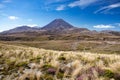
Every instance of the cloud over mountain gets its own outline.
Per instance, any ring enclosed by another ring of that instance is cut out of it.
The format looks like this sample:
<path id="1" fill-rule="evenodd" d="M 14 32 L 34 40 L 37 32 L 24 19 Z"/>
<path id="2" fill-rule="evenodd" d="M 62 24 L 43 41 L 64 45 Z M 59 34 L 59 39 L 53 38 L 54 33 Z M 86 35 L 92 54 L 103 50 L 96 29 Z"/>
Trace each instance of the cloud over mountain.
<path id="1" fill-rule="evenodd" d="M 92 26 L 95 28 L 100 28 L 105 29 L 112 28 L 116 28 L 114 26 L 110 25 L 105 25 L 101 24 L 101 25 Z"/>
<path id="2" fill-rule="evenodd" d="M 116 3 L 114 4 L 110 4 L 112 5 L 105 6 L 101 8 L 94 12 L 96 13 L 101 12 L 108 11 L 112 9 L 114 9 L 120 7 L 120 3 Z"/>
<path id="3" fill-rule="evenodd" d="M 61 5 L 57 7 L 56 10 L 59 11 L 64 10 L 66 6 L 65 5 Z"/>
<path id="4" fill-rule="evenodd" d="M 7 17 L 11 20 L 16 20 L 20 18 L 16 16 L 15 16 L 9 16 Z"/>
<path id="5" fill-rule="evenodd" d="M 68 6 L 70 7 L 74 7 L 78 6 L 82 8 L 86 7 L 100 0 L 78 0 L 80 1 L 75 1 L 69 4 Z"/>

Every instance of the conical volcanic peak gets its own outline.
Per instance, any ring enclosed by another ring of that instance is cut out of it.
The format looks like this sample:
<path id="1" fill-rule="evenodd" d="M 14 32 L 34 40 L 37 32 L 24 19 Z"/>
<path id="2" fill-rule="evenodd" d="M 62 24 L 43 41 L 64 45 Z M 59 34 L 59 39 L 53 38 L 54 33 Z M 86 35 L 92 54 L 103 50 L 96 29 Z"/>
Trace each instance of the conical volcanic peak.
<path id="1" fill-rule="evenodd" d="M 61 30 L 73 28 L 75 27 L 73 26 L 67 22 L 62 19 L 56 19 L 54 20 L 50 23 L 42 28 L 42 29 L 49 30 Z"/>

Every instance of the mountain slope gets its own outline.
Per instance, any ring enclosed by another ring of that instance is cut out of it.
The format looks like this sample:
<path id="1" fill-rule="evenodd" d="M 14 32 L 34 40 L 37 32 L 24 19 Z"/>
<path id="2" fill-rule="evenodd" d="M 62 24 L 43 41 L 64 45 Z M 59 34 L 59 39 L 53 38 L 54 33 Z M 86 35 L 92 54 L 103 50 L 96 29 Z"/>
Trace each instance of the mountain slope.
<path id="1" fill-rule="evenodd" d="M 118 36 L 120 36 L 120 31 L 114 31 L 108 30 L 104 30 L 102 31 L 101 32 L 101 33 L 110 34 Z"/>
<path id="2" fill-rule="evenodd" d="M 42 29 L 49 30 L 61 30 L 73 28 L 75 27 L 73 26 L 62 19 L 56 19 L 50 23 L 42 28 Z"/>
<path id="3" fill-rule="evenodd" d="M 21 27 L 17 27 L 13 29 L 6 31 L 2 32 L 3 34 L 8 33 L 6 34 L 13 33 L 24 32 L 31 31 L 35 31 L 40 29 L 38 28 L 26 26 L 19 26 Z"/>

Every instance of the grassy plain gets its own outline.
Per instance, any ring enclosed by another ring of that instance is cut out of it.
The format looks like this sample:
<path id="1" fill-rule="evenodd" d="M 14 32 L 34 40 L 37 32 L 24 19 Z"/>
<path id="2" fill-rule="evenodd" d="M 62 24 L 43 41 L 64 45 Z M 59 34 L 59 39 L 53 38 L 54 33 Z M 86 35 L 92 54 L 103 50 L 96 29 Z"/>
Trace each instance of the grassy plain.
<path id="1" fill-rule="evenodd" d="M 81 40 L 48 40 L 44 41 L 1 41 L 1 43 L 14 45 L 21 46 L 25 46 L 30 47 L 28 46 L 32 47 L 41 48 L 53 50 L 66 51 L 80 51 L 84 52 L 82 51 L 89 52 L 100 53 L 104 54 L 102 53 L 113 54 L 119 54 L 120 52 L 120 42 L 118 41 L 87 41 L 83 40 L 85 41 Z"/>
<path id="2" fill-rule="evenodd" d="M 118 54 L 101 54 L 88 52 L 70 51 L 62 51 L 48 50 L 31 47 L 25 46 L 23 46 L 17 42 L 16 44 L 20 46 L 13 45 L 9 45 L 13 43 L 6 44 L 9 42 L 6 43 L 0 43 L 0 80 L 120 80 L 120 55 Z"/>

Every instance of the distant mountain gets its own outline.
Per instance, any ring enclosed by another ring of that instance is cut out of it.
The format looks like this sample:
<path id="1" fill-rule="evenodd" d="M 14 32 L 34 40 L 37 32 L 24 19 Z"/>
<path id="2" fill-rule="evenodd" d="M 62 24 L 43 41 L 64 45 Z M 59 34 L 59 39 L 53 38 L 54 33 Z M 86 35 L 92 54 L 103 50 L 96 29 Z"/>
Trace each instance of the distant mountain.
<path id="1" fill-rule="evenodd" d="M 45 31 L 45 35 L 47 32 L 47 34 L 51 33 L 49 34 L 54 33 L 60 33 L 64 31 L 64 30 L 67 31 L 70 29 L 75 29 L 73 28 L 78 29 L 76 28 L 67 22 L 62 19 L 56 19 L 52 21 L 52 22 L 45 26 L 41 28 L 36 27 L 24 26 L 20 26 L 13 29 L 8 30 L 1 33 L 2 34 L 9 34 L 13 33 L 11 34 L 15 33 L 16 35 L 16 33 L 25 32 L 37 32 L 35 31 L 39 32 L 43 31 L 41 32 Z"/>
<path id="2" fill-rule="evenodd" d="M 101 32 L 101 33 L 110 34 L 118 36 L 120 36 L 120 31 L 114 31 L 108 30 L 104 30 L 102 31 Z"/>
<path id="3" fill-rule="evenodd" d="M 42 29 L 47 30 L 63 30 L 72 28 L 76 28 L 70 24 L 62 19 L 56 19 L 50 23 L 42 28 Z"/>
<path id="4" fill-rule="evenodd" d="M 23 26 L 19 26 L 21 27 L 17 27 L 13 29 L 2 32 L 3 34 L 8 33 L 6 34 L 13 33 L 26 32 L 29 31 L 38 31 L 40 29 L 36 27 Z"/>
<path id="5" fill-rule="evenodd" d="M 41 28 L 37 27 L 24 26 L 20 26 L 10 30 L 2 32 L 1 34 L 0 32 L 0 40 L 21 40 L 19 39 L 24 40 L 55 40 L 53 39 L 58 40 L 69 40 L 69 39 L 73 40 L 71 39 L 76 40 L 86 40 L 84 39 L 88 40 L 86 39 L 91 40 L 99 40 L 106 39 L 104 40 L 108 39 L 106 40 L 120 39 L 120 32 L 114 31 L 107 31 L 109 30 L 105 31 L 98 32 L 96 31 L 92 31 L 86 28 L 81 28 L 75 27 L 70 24 L 62 19 L 56 19 L 54 20 L 47 25 Z M 108 36 L 112 36 L 112 38 L 110 37 Z M 109 37 L 106 37 L 107 36 Z"/>

